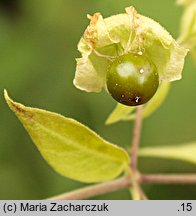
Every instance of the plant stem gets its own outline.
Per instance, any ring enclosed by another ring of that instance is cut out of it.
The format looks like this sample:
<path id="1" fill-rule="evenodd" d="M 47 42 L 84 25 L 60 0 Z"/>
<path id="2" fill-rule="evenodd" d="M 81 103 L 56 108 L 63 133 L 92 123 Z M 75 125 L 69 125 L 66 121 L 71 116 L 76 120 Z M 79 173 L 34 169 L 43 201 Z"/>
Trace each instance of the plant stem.
<path id="1" fill-rule="evenodd" d="M 140 183 L 167 183 L 165 184 L 176 183 L 184 184 L 191 183 L 189 184 L 194 183 L 196 184 L 196 175 L 194 174 L 181 174 L 177 175 L 177 174 L 166 175 L 162 174 L 157 174 L 159 175 L 141 175 L 140 179 Z"/>
<path id="2" fill-rule="evenodd" d="M 49 198 L 49 200 L 73 200 L 88 199 L 88 198 L 103 194 L 107 193 L 108 192 L 113 192 L 121 189 L 128 188 L 131 186 L 131 181 L 129 177 L 125 176 L 120 178 L 119 179 L 104 183 L 98 184 L 92 186 L 88 186 L 84 188 L 73 191 Z"/>
<path id="3" fill-rule="evenodd" d="M 132 144 L 131 155 L 131 164 L 132 172 L 134 172 L 136 170 L 137 166 L 138 147 L 139 147 L 140 136 L 142 124 L 142 115 L 143 107 L 141 106 L 139 106 L 136 111 L 136 117 L 134 125 L 133 134 Z"/>
<path id="4" fill-rule="evenodd" d="M 138 190 L 140 195 L 141 200 L 148 200 L 148 198 L 143 190 L 139 184 L 136 186 L 138 186 Z"/>
<path id="5" fill-rule="evenodd" d="M 132 175 L 133 181 L 132 179 L 133 184 L 131 188 L 130 189 L 131 195 L 132 193 L 132 198 L 135 200 L 147 199 L 147 198 L 144 192 L 138 183 L 138 179 L 134 177 L 137 177 L 137 161 L 139 144 L 141 131 L 142 123 L 142 117 L 143 107 L 141 106 L 139 106 L 136 111 L 136 116 L 134 124 L 133 135 L 131 151 L 131 169 Z"/>
<path id="6" fill-rule="evenodd" d="M 132 197 L 132 200 L 141 200 L 141 197 L 139 192 L 136 187 L 133 186 L 129 188 L 129 191 Z"/>
<path id="7" fill-rule="evenodd" d="M 148 200 L 148 199 L 145 193 L 141 187 L 136 181 L 129 190 L 132 196 L 132 199 L 135 200 Z"/>

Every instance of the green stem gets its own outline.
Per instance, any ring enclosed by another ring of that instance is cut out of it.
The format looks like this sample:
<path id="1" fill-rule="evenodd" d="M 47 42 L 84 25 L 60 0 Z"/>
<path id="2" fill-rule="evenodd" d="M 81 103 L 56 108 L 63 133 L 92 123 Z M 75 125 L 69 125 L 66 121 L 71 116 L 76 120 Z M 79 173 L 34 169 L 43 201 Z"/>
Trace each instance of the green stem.
<path id="1" fill-rule="evenodd" d="M 148 199 L 145 193 L 138 182 L 136 182 L 131 185 L 133 186 L 129 188 L 130 193 L 131 193 L 133 201 L 134 200 L 148 200 Z"/>
<path id="2" fill-rule="evenodd" d="M 139 184 L 137 184 L 137 189 L 140 195 L 140 199 L 143 200 L 148 200 L 148 198 L 143 190 Z"/>
<path id="3" fill-rule="evenodd" d="M 135 189 L 137 188 L 133 186 L 129 188 L 129 191 L 132 197 L 132 200 L 141 200 L 141 197 L 137 189 Z"/>

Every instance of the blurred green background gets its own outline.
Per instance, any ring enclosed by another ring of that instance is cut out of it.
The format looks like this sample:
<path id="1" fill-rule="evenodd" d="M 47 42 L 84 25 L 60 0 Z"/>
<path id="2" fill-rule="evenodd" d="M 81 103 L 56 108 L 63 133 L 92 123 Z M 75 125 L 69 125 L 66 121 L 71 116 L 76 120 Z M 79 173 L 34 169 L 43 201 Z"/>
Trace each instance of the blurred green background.
<path id="1" fill-rule="evenodd" d="M 175 0 L 166 0 L 162 1 L 152 0 L 145 1 L 137 0 L 85 0 L 81 1 L 63 0 L 0 0 L 0 122 L 0 199 L 42 199 L 86 185 L 60 176 L 53 171 L 42 158 L 22 126 L 15 116 L 8 108 L 3 97 L 3 89 L 6 88 L 12 98 L 27 105 L 53 111 L 78 120 L 87 125 L 106 139 L 128 149 L 131 141 L 133 122 L 123 122 L 108 126 L 104 126 L 104 121 L 116 104 L 110 96 L 104 92 L 100 94 L 83 92 L 76 89 L 72 84 L 75 71 L 75 58 L 80 56 L 77 50 L 77 44 L 88 23 L 86 13 L 92 14 L 98 11 L 102 12 L 104 17 L 123 12 L 126 6 L 133 5 L 141 13 L 158 21 L 176 38 L 178 37 L 180 19 L 183 8 L 175 6 Z M 164 105 L 149 118 L 145 120 L 142 133 L 141 146 L 170 145 L 196 140 L 196 102 L 195 98 L 196 88 L 196 69 L 189 56 L 186 62 L 182 80 L 173 83 L 171 91 Z M 196 199 L 196 185 L 145 185 L 144 188 L 150 199 Z M 139 161 L 140 170 L 147 173 L 196 172 L 196 167 L 187 163 L 155 159 L 143 159 Z M 129 193 L 125 190 L 97 197 L 95 199 L 130 199 Z"/>

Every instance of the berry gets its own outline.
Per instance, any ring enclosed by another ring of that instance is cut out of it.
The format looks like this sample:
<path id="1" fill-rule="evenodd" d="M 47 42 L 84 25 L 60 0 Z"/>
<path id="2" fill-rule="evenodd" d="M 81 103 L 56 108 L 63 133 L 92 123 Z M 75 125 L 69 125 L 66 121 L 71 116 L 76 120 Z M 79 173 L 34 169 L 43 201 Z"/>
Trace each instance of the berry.
<path id="1" fill-rule="evenodd" d="M 119 56 L 112 63 L 107 73 L 107 88 L 112 97 L 118 102 L 128 106 L 135 106 L 143 104 L 149 101 L 153 96 L 156 92 L 159 85 L 159 78 L 156 66 L 143 54 L 137 54 L 130 53 Z"/>

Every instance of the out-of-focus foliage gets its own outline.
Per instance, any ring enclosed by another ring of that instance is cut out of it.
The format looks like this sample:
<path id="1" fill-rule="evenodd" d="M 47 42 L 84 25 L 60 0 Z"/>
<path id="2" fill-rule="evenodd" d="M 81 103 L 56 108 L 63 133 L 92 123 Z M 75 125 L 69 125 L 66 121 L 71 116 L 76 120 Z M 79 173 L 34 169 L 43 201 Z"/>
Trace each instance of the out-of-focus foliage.
<path id="1" fill-rule="evenodd" d="M 177 0 L 177 4 L 180 5 L 186 6 L 195 1 L 196 0 Z"/>
<path id="2" fill-rule="evenodd" d="M 171 32 L 174 39 L 178 37 L 179 25 L 182 9 L 175 6 L 175 1 L 167 0 L 163 1 L 151 0 L 147 1 L 131 0 L 120 0 L 116 1 L 108 0 L 94 1 L 90 0 L 82 1 L 60 0 L 18 0 L 17 12 L 13 13 L 0 5 L 0 89 L 0 139 L 0 199 L 41 199 L 67 191 L 84 186 L 84 184 L 62 177 L 54 172 L 44 161 L 21 125 L 8 109 L 3 97 L 3 89 L 7 88 L 20 101 L 31 106 L 53 111 L 78 120 L 87 125 L 106 139 L 123 147 L 129 149 L 132 135 L 132 122 L 125 122 L 105 127 L 104 122 L 108 114 L 116 104 L 107 93 L 95 94 L 96 93 L 87 94 L 76 89 L 72 84 L 76 67 L 75 58 L 80 56 L 77 50 L 77 44 L 88 23 L 85 15 L 100 11 L 106 17 L 123 11 L 125 7 L 131 4 L 143 14 L 157 20 Z M 172 84 L 171 90 L 165 102 L 151 117 L 145 120 L 142 133 L 141 147 L 167 145 L 174 143 L 184 143 L 196 139 L 195 128 L 196 112 L 195 89 L 196 72 L 191 60 L 187 59 L 183 75 L 183 79 Z M 146 185 L 145 189 L 151 199 L 195 199 L 196 189 L 195 185 L 183 186 L 159 186 Z M 195 167 L 187 163 L 181 163 L 167 160 L 147 159 L 139 160 L 140 170 L 147 172 L 176 172 L 195 172 Z M 129 199 L 129 191 L 125 190 L 97 197 L 101 199 Z"/>
<path id="3" fill-rule="evenodd" d="M 173 145 L 167 147 L 163 146 L 155 147 L 151 147 L 141 148 L 140 151 L 140 156 L 154 157 L 158 158 L 173 159 L 181 160 L 187 162 L 192 163 L 196 165 L 196 144 L 194 141 L 193 143 L 189 143 L 181 144 L 173 146 Z"/>
<path id="4" fill-rule="evenodd" d="M 192 55 L 194 62 L 196 59 L 196 1 L 194 1 L 186 7 L 185 8 L 182 16 L 181 23 L 181 29 L 180 36 L 178 40 L 180 42 L 186 47 L 190 50 L 190 54 Z"/>

